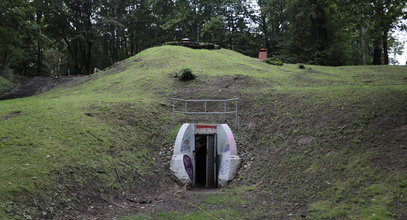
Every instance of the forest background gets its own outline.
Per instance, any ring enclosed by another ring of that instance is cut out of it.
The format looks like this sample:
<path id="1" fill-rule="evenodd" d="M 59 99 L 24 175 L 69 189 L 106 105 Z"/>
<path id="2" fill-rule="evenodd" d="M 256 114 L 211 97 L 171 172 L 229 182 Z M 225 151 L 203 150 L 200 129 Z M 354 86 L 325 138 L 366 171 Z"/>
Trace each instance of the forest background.
<path id="1" fill-rule="evenodd" d="M 407 14 L 406 10 L 407 2 L 402 0 L 241 0 L 17 0 L 0 0 L 0 76 L 11 79 L 14 75 L 27 76 L 45 76 L 91 74 L 95 68 L 103 69 L 119 61 L 134 55 L 147 48 L 160 45 L 169 41 L 176 41 L 186 37 L 197 42 L 211 42 L 250 56 L 257 56 L 259 48 L 267 48 L 270 56 L 274 56 L 287 63 L 302 63 L 333 66 L 346 65 L 366 65 L 399 64 L 395 56 L 403 54 L 403 39 L 395 36 L 405 35 Z"/>

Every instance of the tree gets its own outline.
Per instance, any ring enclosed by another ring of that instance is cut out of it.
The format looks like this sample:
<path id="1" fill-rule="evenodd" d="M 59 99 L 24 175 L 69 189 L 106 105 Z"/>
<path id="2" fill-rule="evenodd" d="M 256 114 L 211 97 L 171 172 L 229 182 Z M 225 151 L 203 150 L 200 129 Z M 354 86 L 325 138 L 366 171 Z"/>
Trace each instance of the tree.
<path id="1" fill-rule="evenodd" d="M 260 15 L 258 20 L 261 32 L 263 33 L 264 45 L 265 48 L 268 49 L 269 53 L 273 55 L 277 55 L 281 54 L 285 43 L 284 39 L 288 26 L 288 14 L 287 16 L 289 1 L 285 0 L 259 0 L 257 1 L 260 8 Z"/>
<path id="2" fill-rule="evenodd" d="M 308 62 L 320 65 L 326 65 L 327 53 L 331 38 L 330 38 L 327 25 L 327 18 L 326 11 L 327 5 L 324 1 L 298 0 L 292 2 L 290 6 L 290 11 L 289 11 L 291 19 L 289 21 L 289 50 L 291 54 L 298 54 L 295 59 L 299 62 Z"/>
<path id="3" fill-rule="evenodd" d="M 37 28 L 36 24 L 32 21 L 32 16 L 35 10 L 29 2 L 22 0 L 5 0 L 0 2 L 0 70 L 0 74 L 7 77 L 10 77 L 14 69 L 22 65 L 26 59 L 24 46 L 32 44 L 32 37 L 35 33 Z"/>
<path id="4" fill-rule="evenodd" d="M 373 44 L 374 48 L 373 55 L 373 64 L 378 65 L 382 64 L 382 53 L 383 57 L 384 64 L 389 65 L 388 46 L 388 35 L 391 30 L 396 27 L 398 19 L 402 16 L 406 16 L 403 11 L 407 5 L 407 1 L 393 0 L 372 0 L 369 2 L 373 8 L 371 18 L 374 25 L 373 34 Z"/>
<path id="5" fill-rule="evenodd" d="M 364 64 L 371 62 L 375 64 L 389 63 L 389 50 L 395 50 L 390 32 L 401 25 L 399 21 L 402 17 L 407 18 L 406 1 L 396 0 L 258 0 L 259 13 L 254 13 L 257 7 L 248 0 L 159 0 L 62 0 L 58 1 L 40 0 L 2 0 L 0 4 L 0 75 L 10 75 L 13 71 L 17 74 L 29 76 L 39 75 L 78 74 L 91 74 L 94 67 L 103 68 L 137 53 L 146 48 L 186 37 L 196 41 L 205 41 L 219 44 L 223 47 L 235 50 L 250 56 L 256 56 L 260 47 L 266 47 L 271 55 L 278 56 L 287 62 L 300 62 L 324 65 Z"/>
<path id="6" fill-rule="evenodd" d="M 389 37 L 389 52 L 394 56 L 389 58 L 389 64 L 395 65 L 400 63 L 397 60 L 397 55 L 402 55 L 404 51 L 404 42 L 400 41 L 399 41 L 395 38 L 393 34 L 390 34 Z"/>
<path id="7" fill-rule="evenodd" d="M 226 46 L 226 41 L 225 41 L 227 34 L 226 30 L 225 25 L 221 16 L 217 16 L 212 19 L 206 23 L 203 27 L 202 34 L 202 39 L 207 42 L 210 42 L 215 43 L 224 47 Z"/>

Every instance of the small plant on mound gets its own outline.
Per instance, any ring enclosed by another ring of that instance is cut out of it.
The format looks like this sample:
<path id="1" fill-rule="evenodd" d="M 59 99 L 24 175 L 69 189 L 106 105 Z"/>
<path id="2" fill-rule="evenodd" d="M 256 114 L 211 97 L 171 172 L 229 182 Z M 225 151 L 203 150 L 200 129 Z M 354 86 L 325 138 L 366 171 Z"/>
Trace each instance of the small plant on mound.
<path id="1" fill-rule="evenodd" d="M 272 58 L 268 58 L 263 61 L 264 62 L 269 64 L 274 65 L 282 66 L 283 64 L 283 62 L 279 59 L 275 57 L 270 57 Z"/>
<path id="2" fill-rule="evenodd" d="M 192 70 L 188 68 L 185 68 L 183 69 L 177 73 L 178 80 L 181 81 L 188 81 L 193 80 L 197 77 L 192 73 Z"/>

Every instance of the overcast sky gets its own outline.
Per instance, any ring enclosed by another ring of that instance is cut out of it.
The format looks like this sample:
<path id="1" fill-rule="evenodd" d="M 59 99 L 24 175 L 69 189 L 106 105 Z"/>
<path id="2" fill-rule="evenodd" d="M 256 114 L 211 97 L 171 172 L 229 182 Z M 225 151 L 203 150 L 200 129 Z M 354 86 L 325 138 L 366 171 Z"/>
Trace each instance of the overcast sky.
<path id="1" fill-rule="evenodd" d="M 404 43 L 403 55 L 397 55 L 396 57 L 399 63 L 399 65 L 406 65 L 407 57 L 407 32 L 405 31 L 396 31 L 395 34 L 397 38 L 399 41 Z M 402 22 L 406 24 L 407 22 L 407 20 L 403 20 Z M 392 56 L 394 55 L 389 55 Z"/>

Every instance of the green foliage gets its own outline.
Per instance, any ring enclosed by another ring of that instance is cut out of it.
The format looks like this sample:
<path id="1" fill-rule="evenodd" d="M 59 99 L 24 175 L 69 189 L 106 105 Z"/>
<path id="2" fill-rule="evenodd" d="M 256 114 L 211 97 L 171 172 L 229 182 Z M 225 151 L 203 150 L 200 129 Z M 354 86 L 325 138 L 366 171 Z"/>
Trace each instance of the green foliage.
<path id="1" fill-rule="evenodd" d="M 403 10 L 407 5 L 404 1 L 395 1 L 385 2 L 364 0 L 360 1 L 303 1 L 299 0 L 291 1 L 259 1 L 260 11 L 259 27 L 264 34 L 264 45 L 272 54 L 284 58 L 284 62 L 297 63 L 304 63 L 336 66 L 354 64 L 369 64 L 373 58 L 375 64 L 381 64 L 383 59 L 385 65 L 389 63 L 388 52 L 391 47 L 391 40 L 390 31 L 399 25 L 398 21 L 403 18 Z"/>
<path id="2" fill-rule="evenodd" d="M 221 45 L 226 45 L 227 33 L 224 22 L 221 16 L 218 16 L 211 19 L 211 20 L 204 24 L 202 32 L 202 39 L 207 42 L 210 42 L 215 43 Z"/>
<path id="3" fill-rule="evenodd" d="M 43 70 L 50 75 L 53 76 L 59 75 L 66 72 L 66 65 L 67 59 L 66 54 L 60 51 L 53 48 L 50 48 L 44 51 L 44 60 L 43 64 L 44 68 Z"/>
<path id="4" fill-rule="evenodd" d="M 0 95 L 3 94 L 9 90 L 14 86 L 14 84 L 8 80 L 0 76 Z"/>
<path id="5" fill-rule="evenodd" d="M 102 69 L 152 46 L 159 45 L 167 41 L 188 37 L 196 41 L 204 40 L 210 43 L 216 43 L 223 47 L 234 48 L 239 51 L 255 54 L 258 47 L 256 43 L 255 36 L 248 32 L 250 25 L 250 20 L 254 20 L 247 2 L 233 3 L 229 2 L 205 1 L 161 1 L 152 3 L 148 0 L 136 1 L 80 1 L 74 0 L 52 1 L 4 1 L 1 6 L 0 29 L 0 72 L 4 72 L 8 68 L 12 68 L 17 74 L 30 76 L 39 75 L 86 74 L 92 73 L 94 68 Z"/>
<path id="6" fill-rule="evenodd" d="M 2 77 L 8 79 L 12 79 L 13 77 L 13 69 L 12 69 L 9 67 L 5 67 L 5 69 L 4 67 L 0 73 L 0 77 Z"/>
<path id="7" fill-rule="evenodd" d="M 80 1 L 74 0 L 52 1 L 31 1 L 17 0 L 15 1 L 2 1 L 0 10 L 0 75 L 9 75 L 13 73 L 28 76 L 74 74 L 91 74 L 95 68 L 102 69 L 138 53 L 147 48 L 186 37 L 198 42 L 215 43 L 219 45 L 253 57 L 257 56 L 259 47 L 267 48 L 270 54 L 278 57 L 286 63 L 303 63 L 338 66 L 352 64 L 367 64 L 373 60 L 375 64 L 388 63 L 396 63 L 394 57 L 389 58 L 388 50 L 395 54 L 401 52 L 401 45 L 397 46 L 390 33 L 398 26 L 407 3 L 403 1 L 391 1 L 387 3 L 376 1 L 315 1 L 307 0 L 281 1 L 277 0 L 257 1 L 260 7 L 258 13 L 250 1 L 190 1 L 158 1 L 152 2 L 148 0 L 132 1 Z"/>
<path id="8" fill-rule="evenodd" d="M 292 1 L 289 7 L 289 11 L 291 16 L 288 34 L 291 36 L 288 45 L 290 54 L 295 57 L 296 62 L 320 65 L 343 65 L 344 61 L 340 62 L 343 57 L 341 55 L 340 47 L 335 47 L 333 40 L 335 39 L 338 29 L 333 26 L 335 23 L 334 17 L 328 17 L 328 11 L 331 5 L 327 2 L 303 1 L 296 0 L 298 1 Z M 332 22 L 332 26 L 327 23 Z"/>
<path id="9" fill-rule="evenodd" d="M 31 43 L 30 39 L 31 35 L 35 34 L 36 25 L 33 21 L 29 19 L 33 12 L 33 8 L 27 1 L 19 0 L 14 1 L 2 1 L 0 9 L 0 75 L 4 75 L 4 71 L 9 71 L 8 68 L 14 68 L 16 64 L 17 64 L 23 60 L 27 60 L 25 56 L 23 47 Z"/>
<path id="10" fill-rule="evenodd" d="M 178 75 L 178 80 L 181 81 L 186 81 L 193 80 L 197 77 L 193 74 L 192 75 L 192 70 L 188 68 L 185 68 L 178 72 L 177 77 Z"/>
<path id="11" fill-rule="evenodd" d="M 181 70 L 177 73 L 178 80 L 181 81 L 187 81 L 194 80 L 196 77 L 193 73 L 191 69 L 187 68 L 185 68 Z"/>
<path id="12" fill-rule="evenodd" d="M 270 57 L 272 58 L 268 58 L 263 61 L 264 62 L 268 64 L 273 65 L 282 66 L 284 63 L 279 59 L 275 57 Z"/>

